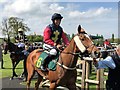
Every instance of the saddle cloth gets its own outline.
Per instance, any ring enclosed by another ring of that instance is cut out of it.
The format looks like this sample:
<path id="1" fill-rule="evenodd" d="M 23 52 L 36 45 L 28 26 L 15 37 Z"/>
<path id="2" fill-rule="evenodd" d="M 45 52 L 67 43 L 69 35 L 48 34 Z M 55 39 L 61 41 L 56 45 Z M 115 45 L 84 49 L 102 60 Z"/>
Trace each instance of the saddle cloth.
<path id="1" fill-rule="evenodd" d="M 40 68 L 41 65 L 48 56 L 49 58 L 49 56 L 45 51 L 41 53 L 37 61 L 35 66 L 38 68 Z M 58 60 L 59 54 L 57 54 L 54 59 L 55 60 L 52 59 L 47 66 L 48 66 L 48 69 L 54 71 L 56 70 L 56 63 Z"/>

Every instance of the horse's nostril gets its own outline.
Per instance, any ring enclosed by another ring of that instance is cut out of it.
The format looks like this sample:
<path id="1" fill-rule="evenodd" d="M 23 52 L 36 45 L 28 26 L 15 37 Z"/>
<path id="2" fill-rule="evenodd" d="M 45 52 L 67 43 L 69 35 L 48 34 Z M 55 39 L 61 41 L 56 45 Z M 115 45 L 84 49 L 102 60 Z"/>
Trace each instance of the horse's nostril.
<path id="1" fill-rule="evenodd" d="M 95 54 L 97 54 L 96 50 L 94 53 Z"/>
<path id="2" fill-rule="evenodd" d="M 100 56 L 100 52 L 99 51 L 95 51 L 92 53 L 92 57 L 95 58 L 99 58 Z"/>
<path id="3" fill-rule="evenodd" d="M 101 54 L 99 51 L 95 53 L 97 53 L 97 58 L 100 58 Z"/>

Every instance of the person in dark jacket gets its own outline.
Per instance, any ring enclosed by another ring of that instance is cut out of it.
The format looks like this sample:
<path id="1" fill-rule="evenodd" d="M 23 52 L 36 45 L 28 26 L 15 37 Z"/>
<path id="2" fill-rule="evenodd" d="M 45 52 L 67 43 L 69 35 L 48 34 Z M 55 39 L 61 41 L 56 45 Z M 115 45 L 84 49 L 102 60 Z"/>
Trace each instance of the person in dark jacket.
<path id="1" fill-rule="evenodd" d="M 103 60 L 97 62 L 95 59 L 93 60 L 94 64 L 97 69 L 103 68 L 107 68 L 108 66 L 109 70 L 108 75 L 108 80 L 106 82 L 106 89 L 109 90 L 120 90 L 120 45 L 118 45 L 116 49 L 116 50 L 115 54 L 114 54 L 110 56 L 109 56 Z"/>
<path id="2" fill-rule="evenodd" d="M 3 45 L 1 43 L 0 48 L 0 57 L 1 69 L 4 69 L 3 64 L 3 58 L 2 49 Z"/>

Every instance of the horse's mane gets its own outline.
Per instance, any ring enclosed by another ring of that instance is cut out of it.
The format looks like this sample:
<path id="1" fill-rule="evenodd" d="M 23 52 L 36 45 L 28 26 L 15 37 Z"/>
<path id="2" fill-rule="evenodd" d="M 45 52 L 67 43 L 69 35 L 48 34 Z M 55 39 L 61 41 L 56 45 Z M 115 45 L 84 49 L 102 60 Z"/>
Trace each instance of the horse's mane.
<path id="1" fill-rule="evenodd" d="M 14 44 L 15 43 L 9 42 L 9 45 L 14 47 L 18 46 Z"/>
<path id="2" fill-rule="evenodd" d="M 18 45 L 13 44 L 15 43 L 9 42 L 8 43 L 10 52 L 11 51 L 15 51 L 17 46 Z"/>

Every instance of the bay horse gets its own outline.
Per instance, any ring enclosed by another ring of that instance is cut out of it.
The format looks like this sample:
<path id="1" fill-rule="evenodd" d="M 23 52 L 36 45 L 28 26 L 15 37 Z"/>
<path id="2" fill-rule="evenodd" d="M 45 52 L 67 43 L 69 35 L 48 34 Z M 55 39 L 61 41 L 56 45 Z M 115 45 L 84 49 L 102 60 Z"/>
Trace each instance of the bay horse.
<path id="1" fill-rule="evenodd" d="M 100 53 L 100 52 L 97 47 L 93 44 L 92 40 L 90 39 L 88 35 L 83 28 L 82 29 L 80 25 L 79 24 L 78 30 L 78 34 L 76 34 L 74 38 L 71 40 L 69 45 L 60 53 L 58 62 L 55 64 L 57 64 L 56 66 L 56 70 L 54 71 L 50 70 L 47 72 L 45 72 L 39 69 L 35 66 L 35 64 L 39 57 L 42 52 L 43 51 L 39 51 L 42 49 L 37 49 L 31 52 L 28 57 L 26 63 L 27 64 L 26 66 L 28 75 L 27 78 L 27 90 L 31 89 L 30 88 L 30 86 L 31 80 L 33 76 L 35 71 L 39 72 L 38 73 L 38 79 L 36 83 L 35 84 L 35 90 L 38 90 L 39 86 L 39 85 L 41 82 L 43 78 L 44 77 L 50 81 L 50 90 L 55 90 L 56 87 L 60 85 L 61 86 L 65 85 L 69 90 L 76 90 L 76 83 L 75 85 L 77 76 L 76 64 L 79 56 L 84 54 L 88 54 L 94 56 L 99 57 L 98 53 Z"/>
<path id="2" fill-rule="evenodd" d="M 4 44 L 4 54 L 7 54 L 8 49 L 10 53 L 10 57 L 12 62 L 12 75 L 10 79 L 11 81 L 14 77 L 18 77 L 18 76 L 15 71 L 16 66 L 18 65 L 21 60 L 24 60 L 24 64 L 26 60 L 25 61 L 25 57 L 24 52 L 23 54 L 21 48 L 20 48 L 16 45 L 8 40 L 7 42 L 5 39 Z M 26 74 L 25 72 L 27 72 L 26 69 L 26 65 L 25 63 L 23 74 L 27 75 Z"/>

